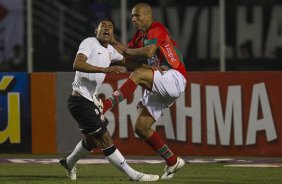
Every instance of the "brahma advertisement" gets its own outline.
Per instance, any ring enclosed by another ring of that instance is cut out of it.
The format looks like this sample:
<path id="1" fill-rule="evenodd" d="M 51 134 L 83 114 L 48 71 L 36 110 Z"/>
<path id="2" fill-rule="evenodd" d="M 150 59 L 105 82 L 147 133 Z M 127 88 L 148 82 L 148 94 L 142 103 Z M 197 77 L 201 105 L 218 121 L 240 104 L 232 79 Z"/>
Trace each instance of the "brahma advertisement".
<path id="1" fill-rule="evenodd" d="M 164 112 L 159 121 L 155 123 L 154 127 L 162 136 L 170 147 L 176 154 L 183 155 L 218 155 L 263 156 L 282 156 L 282 144 L 281 140 L 282 130 L 282 115 L 281 107 L 282 101 L 280 95 L 282 92 L 282 72 L 229 72 L 225 73 L 213 72 L 196 72 L 189 75 L 192 83 L 187 86 L 185 94 L 182 95 L 171 108 Z M 135 92 L 132 98 L 119 104 L 120 105 L 106 114 L 110 121 L 109 129 L 114 138 L 116 144 L 125 154 L 150 155 L 154 153 L 147 145 L 134 134 L 134 125 L 137 112 L 136 107 L 137 101 L 142 95 L 142 89 L 140 86 Z M 116 90 L 124 81 L 125 76 L 119 76 L 108 76 L 101 89 L 101 93 L 108 96 Z"/>
<path id="2" fill-rule="evenodd" d="M 177 155 L 192 156 L 282 156 L 282 150 L 282 112 L 281 108 L 282 100 L 282 72 L 193 72 L 188 75 L 189 81 L 185 93 L 168 109 L 164 111 L 161 117 L 153 126 L 169 146 Z M 71 152 L 82 137 L 77 124 L 68 111 L 67 106 L 67 99 L 71 92 L 71 85 L 75 73 L 69 72 L 58 72 L 56 73 L 37 73 L 29 74 L 21 73 L 0 75 L 0 148 L 1 152 L 21 152 L 61 154 Z M 135 120 L 137 116 L 136 104 L 142 96 L 143 89 L 139 87 L 132 93 L 132 97 L 120 103 L 105 114 L 109 121 L 108 130 L 113 137 L 116 145 L 124 155 L 153 155 L 157 154 L 149 146 L 134 133 Z M 124 83 L 129 73 L 117 75 L 108 75 L 100 89 L 100 96 L 108 97 Z M 101 150 L 96 149 L 93 154 L 102 154 Z"/>

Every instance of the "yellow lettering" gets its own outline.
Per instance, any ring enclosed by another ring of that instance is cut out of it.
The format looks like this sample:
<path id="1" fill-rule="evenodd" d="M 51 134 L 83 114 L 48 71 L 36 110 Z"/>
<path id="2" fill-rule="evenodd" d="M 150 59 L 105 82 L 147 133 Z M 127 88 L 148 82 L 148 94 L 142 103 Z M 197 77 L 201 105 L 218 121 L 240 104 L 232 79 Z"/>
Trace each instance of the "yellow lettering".
<path id="1" fill-rule="evenodd" d="M 6 90 L 7 88 L 14 78 L 14 76 L 6 76 L 2 77 L 2 78 L 0 82 L 0 91 Z"/>
<path id="2" fill-rule="evenodd" d="M 9 138 L 11 143 L 19 143 L 21 142 L 20 133 L 20 94 L 17 92 L 11 92 L 9 93 L 8 94 L 8 121 L 6 129 L 2 131 L 0 131 L 0 144 L 3 143 Z"/>

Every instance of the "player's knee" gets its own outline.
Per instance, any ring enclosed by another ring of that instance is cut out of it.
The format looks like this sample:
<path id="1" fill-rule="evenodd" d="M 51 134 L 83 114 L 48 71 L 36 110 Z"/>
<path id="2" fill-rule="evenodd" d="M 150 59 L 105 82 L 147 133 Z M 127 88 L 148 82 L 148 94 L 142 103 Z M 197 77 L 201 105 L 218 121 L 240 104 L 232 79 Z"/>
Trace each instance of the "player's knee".
<path id="1" fill-rule="evenodd" d="M 108 131 L 107 130 L 104 134 L 99 137 L 97 137 L 97 139 L 99 143 L 99 145 L 103 148 L 107 148 L 113 144 L 113 141 Z"/>
<path id="2" fill-rule="evenodd" d="M 144 73 L 145 75 L 146 69 L 142 68 L 136 68 L 132 74 L 130 76 L 131 79 L 136 82 L 140 81 L 143 77 Z"/>

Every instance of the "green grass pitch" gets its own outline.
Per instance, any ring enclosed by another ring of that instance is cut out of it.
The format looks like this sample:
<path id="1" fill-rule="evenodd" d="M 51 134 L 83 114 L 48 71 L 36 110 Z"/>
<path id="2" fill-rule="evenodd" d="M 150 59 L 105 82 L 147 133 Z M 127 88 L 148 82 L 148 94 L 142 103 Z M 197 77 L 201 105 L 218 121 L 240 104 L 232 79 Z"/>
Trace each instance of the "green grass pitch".
<path id="1" fill-rule="evenodd" d="M 77 181 L 70 181 L 67 177 L 66 179 L 65 170 L 58 164 L 24 164 L 4 163 L 0 163 L 0 184 L 16 184 L 20 183 L 35 184 L 65 184 L 69 183 L 90 184 L 110 184 L 123 183 L 121 184 L 132 183 L 125 175 L 111 165 L 109 164 L 95 164 L 83 165 L 81 164 L 77 165 L 78 173 L 77 172 L 78 177 Z M 175 174 L 173 180 L 152 182 L 150 183 L 156 183 L 203 184 L 278 184 L 282 184 L 282 168 L 242 168 L 224 167 L 225 163 L 193 163 L 191 164 L 186 164 L 184 168 Z M 161 175 L 163 171 L 164 164 L 153 164 L 143 163 L 141 164 L 129 164 L 134 168 L 145 173 L 149 173 Z"/>

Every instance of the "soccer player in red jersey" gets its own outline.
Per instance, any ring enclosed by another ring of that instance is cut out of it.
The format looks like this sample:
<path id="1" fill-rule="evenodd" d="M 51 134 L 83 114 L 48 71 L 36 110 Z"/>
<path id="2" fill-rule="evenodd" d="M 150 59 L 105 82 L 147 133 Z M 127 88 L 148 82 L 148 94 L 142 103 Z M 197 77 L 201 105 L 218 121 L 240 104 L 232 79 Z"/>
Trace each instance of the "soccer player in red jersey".
<path id="1" fill-rule="evenodd" d="M 104 108 L 103 111 L 104 113 L 113 107 L 114 105 L 131 96 L 138 85 L 139 85 L 145 88 L 144 95 L 140 100 L 137 106 L 138 108 L 138 114 L 135 125 L 135 132 L 153 149 L 166 161 L 165 171 L 161 178 L 164 179 L 171 179 L 176 171 L 180 169 L 184 166 L 185 162 L 182 158 L 175 156 L 156 131 L 154 131 L 151 127 L 160 117 L 164 109 L 170 107 L 185 90 L 187 79 L 186 69 L 180 51 L 165 26 L 158 22 L 152 20 L 152 8 L 147 3 L 138 3 L 133 7 L 131 15 L 132 17 L 132 22 L 137 31 L 127 47 L 113 39 L 112 44 L 115 48 L 129 60 L 139 60 L 147 61 L 147 67 L 136 68 L 131 74 L 128 80 L 111 96 L 103 101 Z"/>

